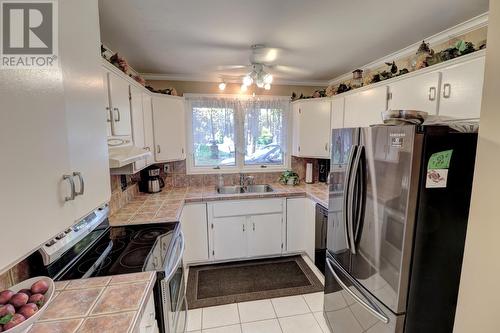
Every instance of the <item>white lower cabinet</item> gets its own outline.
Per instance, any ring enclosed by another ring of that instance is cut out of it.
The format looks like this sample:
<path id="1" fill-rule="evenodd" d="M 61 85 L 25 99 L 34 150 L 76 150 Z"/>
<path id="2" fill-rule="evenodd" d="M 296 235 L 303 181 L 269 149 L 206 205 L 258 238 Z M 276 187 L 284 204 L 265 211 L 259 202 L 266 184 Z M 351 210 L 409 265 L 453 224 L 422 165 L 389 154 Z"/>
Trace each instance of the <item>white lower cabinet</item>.
<path id="1" fill-rule="evenodd" d="M 185 250 L 183 258 L 185 264 L 186 263 L 205 262 L 209 259 L 208 252 L 208 233 L 206 208 L 207 206 L 204 202 L 199 204 L 187 204 L 183 209 L 180 220 L 185 239 Z"/>
<path id="2" fill-rule="evenodd" d="M 286 200 L 286 218 L 287 222 L 286 239 L 286 253 L 297 253 L 306 252 L 312 261 L 314 261 L 315 233 L 315 202 L 308 198 L 291 198 Z"/>
<path id="3" fill-rule="evenodd" d="M 211 236 L 212 242 L 212 249 L 211 256 L 213 260 L 223 260 L 243 258 L 247 256 L 246 235 L 247 228 L 246 223 L 246 216 L 234 216 L 232 217 L 222 217 L 213 219 Z"/>
<path id="4" fill-rule="evenodd" d="M 210 259 L 217 261 L 276 255 L 281 255 L 283 240 L 285 236 L 284 215 L 284 199 L 276 199 L 271 199 L 231 201 L 213 203 L 208 203 L 208 216 L 210 227 L 209 237 Z"/>
<path id="5" fill-rule="evenodd" d="M 156 319 L 155 320 L 156 315 L 153 294 L 151 294 L 145 306 L 145 309 L 140 320 L 139 326 L 138 333 L 155 333 L 159 332 L 158 325 Z"/>
<path id="6" fill-rule="evenodd" d="M 247 218 L 248 231 L 248 256 L 252 257 L 256 256 L 277 255 L 282 253 L 282 223 L 283 217 L 281 213 L 276 214 L 270 214 L 251 216 Z"/>

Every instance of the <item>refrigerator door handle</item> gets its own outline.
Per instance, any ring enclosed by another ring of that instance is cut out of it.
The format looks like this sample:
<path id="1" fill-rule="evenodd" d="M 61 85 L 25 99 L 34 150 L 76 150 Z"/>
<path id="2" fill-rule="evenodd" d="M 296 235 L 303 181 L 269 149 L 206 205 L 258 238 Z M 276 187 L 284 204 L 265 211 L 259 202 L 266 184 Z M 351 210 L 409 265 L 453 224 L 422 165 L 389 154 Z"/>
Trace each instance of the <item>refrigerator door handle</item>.
<path id="1" fill-rule="evenodd" d="M 326 257 L 326 263 L 328 268 L 332 274 L 335 279 L 339 284 L 345 292 L 346 292 L 355 300 L 365 309 L 379 320 L 385 324 L 388 324 L 390 320 L 382 311 L 382 310 L 374 305 L 370 304 L 361 298 L 350 289 L 340 278 L 335 271 L 332 265 L 335 265 L 330 258 Z M 362 295 L 366 297 L 360 288 L 363 288 L 357 285 L 356 281 L 351 281 L 353 285 Z"/>
<path id="2" fill-rule="evenodd" d="M 360 162 L 362 150 L 362 146 L 357 146 L 356 152 L 353 164 L 352 170 L 349 174 L 348 188 L 347 195 L 347 222 L 348 224 L 347 231 L 348 229 L 349 247 L 352 254 L 356 254 L 356 243 L 354 226 L 353 221 L 355 217 L 354 210 L 354 196 L 356 181 L 358 173 Z"/>
<path id="3" fill-rule="evenodd" d="M 345 237 L 347 248 L 350 249 L 350 244 L 348 228 L 349 224 L 349 217 L 352 215 L 349 215 L 349 189 L 351 176 L 352 166 L 353 160 L 357 150 L 357 146 L 353 145 L 350 150 L 346 170 L 344 182 L 343 210 L 342 218 L 343 220 Z"/>
<path id="4" fill-rule="evenodd" d="M 355 244 L 359 242 L 360 234 L 362 230 L 362 225 L 364 216 L 366 197 L 366 174 L 365 176 L 366 168 L 365 166 L 366 162 L 364 155 L 365 146 L 361 146 L 359 152 L 360 158 L 360 162 L 358 166 L 359 178 L 359 187 L 357 203 L 356 220 L 356 224 L 354 236 L 354 242 Z"/>

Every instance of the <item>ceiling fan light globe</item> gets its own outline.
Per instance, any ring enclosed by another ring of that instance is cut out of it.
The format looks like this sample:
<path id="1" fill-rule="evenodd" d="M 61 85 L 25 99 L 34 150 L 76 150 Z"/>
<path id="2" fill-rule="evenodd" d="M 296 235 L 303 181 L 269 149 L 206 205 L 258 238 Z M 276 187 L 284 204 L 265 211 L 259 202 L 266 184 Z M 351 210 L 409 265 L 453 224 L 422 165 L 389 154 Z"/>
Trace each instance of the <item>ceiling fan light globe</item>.
<path id="1" fill-rule="evenodd" d="M 247 87 L 245 84 L 242 84 L 240 89 L 242 93 L 243 92 L 246 92 L 248 88 Z"/>
<path id="2" fill-rule="evenodd" d="M 265 84 L 263 81 L 259 80 L 256 82 L 257 87 L 259 88 L 263 88 Z"/>
<path id="3" fill-rule="evenodd" d="M 270 90 L 271 88 L 271 84 L 270 83 L 266 83 L 264 86 L 265 91 L 266 90 Z"/>
<path id="4" fill-rule="evenodd" d="M 219 90 L 224 91 L 226 87 L 226 83 L 222 82 L 220 84 L 219 82 L 218 88 L 219 86 Z"/>
<path id="5" fill-rule="evenodd" d="M 265 75 L 264 79 L 264 83 L 267 84 L 271 84 L 273 82 L 273 78 L 272 74 L 268 74 L 266 75 Z"/>
<path id="6" fill-rule="evenodd" d="M 248 75 L 244 77 L 243 80 L 243 85 L 248 86 L 250 86 L 253 82 L 253 80 L 251 76 Z"/>

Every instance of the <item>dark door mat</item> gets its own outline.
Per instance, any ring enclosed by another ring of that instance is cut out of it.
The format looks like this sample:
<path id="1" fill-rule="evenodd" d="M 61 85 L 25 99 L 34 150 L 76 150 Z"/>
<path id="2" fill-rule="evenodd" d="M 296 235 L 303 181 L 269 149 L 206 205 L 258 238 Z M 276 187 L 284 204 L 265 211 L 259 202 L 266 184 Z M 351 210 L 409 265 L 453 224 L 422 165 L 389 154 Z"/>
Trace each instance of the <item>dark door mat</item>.
<path id="1" fill-rule="evenodd" d="M 188 309 L 192 309 L 233 303 L 304 294 L 323 291 L 324 287 L 314 273 L 300 256 L 291 256 L 269 259 L 253 260 L 249 261 L 217 264 L 189 267 L 187 290 Z"/>

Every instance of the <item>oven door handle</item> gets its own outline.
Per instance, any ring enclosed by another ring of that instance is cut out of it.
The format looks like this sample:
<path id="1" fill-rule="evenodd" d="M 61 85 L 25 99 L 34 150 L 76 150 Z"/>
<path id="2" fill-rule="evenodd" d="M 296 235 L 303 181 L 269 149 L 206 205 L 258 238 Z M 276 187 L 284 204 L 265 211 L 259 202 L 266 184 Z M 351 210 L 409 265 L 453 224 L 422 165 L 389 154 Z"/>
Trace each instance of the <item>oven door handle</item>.
<path id="1" fill-rule="evenodd" d="M 180 249 L 178 252 L 178 256 L 173 261 L 167 260 L 166 259 L 167 265 L 164 270 L 165 274 L 165 281 L 169 281 L 172 277 L 173 276 L 182 260 L 184 251 L 185 249 L 185 241 L 184 236 L 182 231 L 180 231 L 178 236 L 175 241 L 174 245 L 171 249 L 175 249 L 178 243 L 180 242 Z M 168 267 L 168 262 L 173 262 L 174 264 L 169 266 Z"/>

